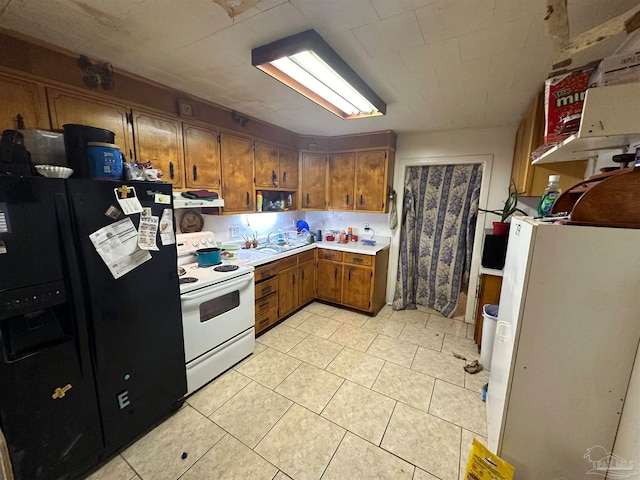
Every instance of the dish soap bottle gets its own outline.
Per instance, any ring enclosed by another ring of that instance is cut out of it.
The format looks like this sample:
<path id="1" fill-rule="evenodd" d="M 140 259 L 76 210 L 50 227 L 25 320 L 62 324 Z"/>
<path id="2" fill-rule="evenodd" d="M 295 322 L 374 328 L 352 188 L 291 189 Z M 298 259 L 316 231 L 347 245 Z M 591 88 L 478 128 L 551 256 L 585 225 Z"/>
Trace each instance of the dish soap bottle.
<path id="1" fill-rule="evenodd" d="M 261 191 L 257 191 L 256 200 L 256 210 L 257 212 L 261 212 L 263 209 L 263 196 Z"/>
<path id="2" fill-rule="evenodd" d="M 542 216 L 545 215 L 550 215 L 552 207 L 554 203 L 560 194 L 561 190 L 559 183 L 560 175 L 549 175 L 549 182 L 540 200 L 537 210 L 538 215 Z"/>

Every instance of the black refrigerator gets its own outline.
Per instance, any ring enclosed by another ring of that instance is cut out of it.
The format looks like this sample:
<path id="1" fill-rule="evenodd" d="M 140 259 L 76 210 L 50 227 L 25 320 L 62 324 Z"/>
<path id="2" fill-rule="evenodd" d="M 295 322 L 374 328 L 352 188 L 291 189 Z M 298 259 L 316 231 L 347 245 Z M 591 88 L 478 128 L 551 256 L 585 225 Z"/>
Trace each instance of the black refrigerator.
<path id="1" fill-rule="evenodd" d="M 108 251 L 118 226 L 122 235 L 137 239 L 142 223 L 142 216 L 172 218 L 171 184 L 103 181 L 87 179 L 58 180 L 39 177 L 0 177 L 0 338 L 2 350 L 0 361 L 0 427 L 6 438 L 16 479 L 69 479 L 77 477 L 149 429 L 181 405 L 187 390 L 175 242 L 154 235 L 155 250 L 136 250 L 126 260 L 111 261 L 109 255 L 119 255 L 118 250 Z M 134 193 L 145 212 L 128 214 L 127 206 L 119 200 L 127 190 Z"/>

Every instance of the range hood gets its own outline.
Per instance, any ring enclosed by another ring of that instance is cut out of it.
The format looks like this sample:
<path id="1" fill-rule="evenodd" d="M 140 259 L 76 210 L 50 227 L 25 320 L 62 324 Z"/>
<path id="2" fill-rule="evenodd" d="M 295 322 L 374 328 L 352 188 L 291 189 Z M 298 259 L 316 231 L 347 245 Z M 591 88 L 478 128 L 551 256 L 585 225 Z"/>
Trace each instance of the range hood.
<path id="1" fill-rule="evenodd" d="M 224 207 L 224 200 L 221 198 L 217 198 L 212 200 L 198 199 L 189 199 L 181 196 L 181 192 L 173 192 L 173 201 L 174 209 L 194 208 L 207 207 Z"/>

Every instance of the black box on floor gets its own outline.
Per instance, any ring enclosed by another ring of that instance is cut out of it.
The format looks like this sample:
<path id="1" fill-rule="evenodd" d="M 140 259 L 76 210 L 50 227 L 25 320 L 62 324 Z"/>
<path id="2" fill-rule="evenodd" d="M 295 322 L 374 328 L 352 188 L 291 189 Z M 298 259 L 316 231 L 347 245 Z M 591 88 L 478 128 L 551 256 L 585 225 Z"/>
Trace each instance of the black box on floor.
<path id="1" fill-rule="evenodd" d="M 502 270 L 504 266 L 506 255 L 508 235 L 497 236 L 490 234 L 485 234 L 483 253 L 481 262 L 483 267 Z"/>

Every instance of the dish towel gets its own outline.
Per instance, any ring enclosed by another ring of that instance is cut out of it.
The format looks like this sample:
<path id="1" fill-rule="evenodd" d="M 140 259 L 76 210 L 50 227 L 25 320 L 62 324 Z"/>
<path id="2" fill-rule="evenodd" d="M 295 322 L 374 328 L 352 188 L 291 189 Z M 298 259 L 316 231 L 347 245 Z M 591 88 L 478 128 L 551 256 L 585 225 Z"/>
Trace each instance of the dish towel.
<path id="1" fill-rule="evenodd" d="M 193 199 L 198 199 L 211 201 L 219 197 L 217 192 L 213 192 L 206 190 L 196 190 L 192 191 L 181 192 L 181 195 L 186 198 Z"/>
<path id="2" fill-rule="evenodd" d="M 398 218 L 396 200 L 397 195 L 394 189 L 390 192 L 389 197 L 391 204 L 390 209 L 389 228 L 394 231 L 398 225 Z"/>

